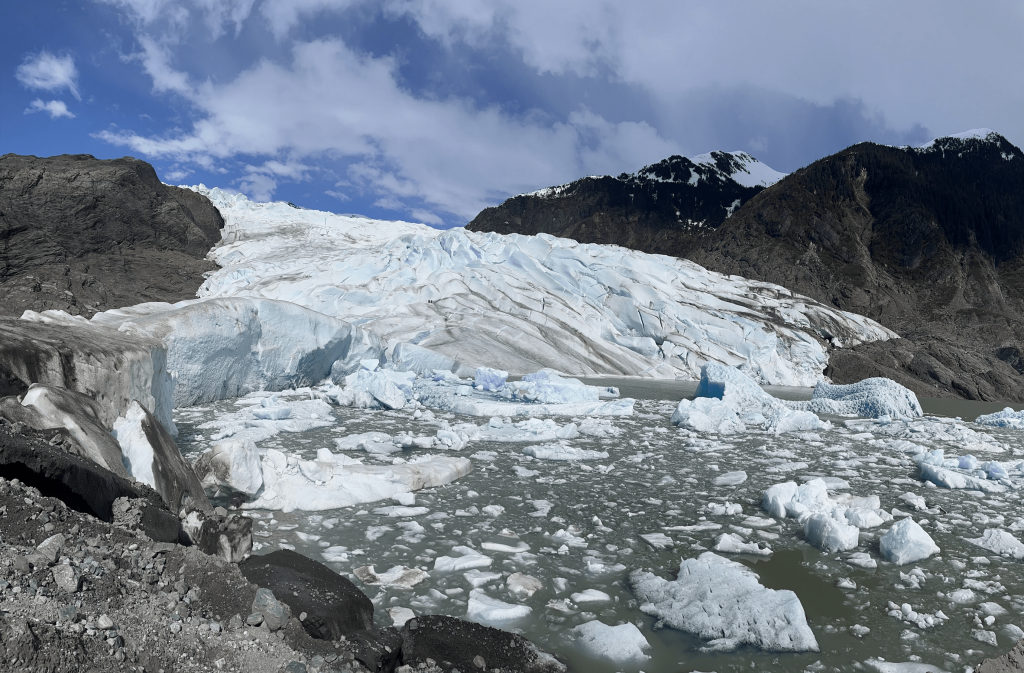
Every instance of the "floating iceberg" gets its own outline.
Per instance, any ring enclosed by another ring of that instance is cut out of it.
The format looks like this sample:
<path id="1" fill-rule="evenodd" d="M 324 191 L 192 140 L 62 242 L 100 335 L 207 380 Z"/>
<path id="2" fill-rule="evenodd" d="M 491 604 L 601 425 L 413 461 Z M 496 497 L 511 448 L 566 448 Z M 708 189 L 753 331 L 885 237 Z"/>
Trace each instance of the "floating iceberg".
<path id="1" fill-rule="evenodd" d="M 697 430 L 701 427 L 717 427 L 722 431 L 738 432 L 744 430 L 744 424 L 757 424 L 774 433 L 830 429 L 832 424 L 820 420 L 813 412 L 789 409 L 783 402 L 765 392 L 753 379 L 736 367 L 729 367 L 716 363 L 708 363 L 701 368 L 701 376 L 693 402 L 681 401 L 672 418 L 673 423 Z M 701 399 L 719 400 L 701 403 Z"/>
<path id="2" fill-rule="evenodd" d="M 647 660 L 651 657 L 645 653 L 651 646 L 636 625 L 628 622 L 617 626 L 610 626 L 596 620 L 577 625 L 572 632 L 576 636 L 575 645 L 593 657 L 620 663 L 639 663 Z"/>
<path id="3" fill-rule="evenodd" d="M 628 576 L 629 586 L 640 603 L 640 610 L 668 626 L 691 633 L 708 640 L 706 649 L 718 651 L 732 650 L 747 644 L 769 651 L 784 652 L 818 652 L 819 647 L 806 619 L 801 603 L 793 591 L 768 589 L 759 583 L 757 575 L 741 564 L 730 561 L 711 552 L 705 552 L 698 557 L 682 560 L 677 580 L 669 581 L 648 572 L 636 570 Z"/>
<path id="4" fill-rule="evenodd" d="M 1024 545 L 1011 534 L 1005 530 L 997 529 L 986 529 L 981 538 L 972 539 L 970 538 L 963 538 L 967 541 L 977 546 L 999 555 L 1011 557 L 1018 560 L 1024 559 Z"/>
<path id="5" fill-rule="evenodd" d="M 533 609 L 528 606 L 512 604 L 504 602 L 489 596 L 481 589 L 473 589 L 470 593 L 467 609 L 466 619 L 481 624 L 500 627 L 506 624 L 523 618 L 529 615 Z"/>
<path id="6" fill-rule="evenodd" d="M 684 399 L 680 401 L 670 420 L 674 425 L 698 432 L 703 432 L 723 434 L 730 434 L 744 431 L 747 427 L 738 417 L 735 411 L 720 399 L 704 397 L 699 397 L 693 400 Z"/>
<path id="7" fill-rule="evenodd" d="M 231 496 L 238 494 L 248 497 L 255 496 L 263 484 L 263 477 L 259 454 L 255 444 L 249 439 L 228 439 L 214 444 L 210 450 L 202 454 L 194 465 L 195 472 L 206 492 L 212 496 Z"/>
<path id="8" fill-rule="evenodd" d="M 916 395 L 910 390 L 890 379 L 876 377 L 865 379 L 857 383 L 846 385 L 838 385 L 821 382 L 816 385 L 810 401 L 787 401 L 783 403 L 789 408 L 836 415 L 853 415 L 866 418 L 913 418 L 922 416 L 923 412 Z"/>
<path id="9" fill-rule="evenodd" d="M 547 366 L 573 375 L 616 374 L 693 379 L 706 361 L 746 366 L 761 384 L 812 385 L 819 380 L 828 356 L 818 334 L 827 332 L 843 345 L 893 338 L 895 334 L 867 318 L 839 311 L 777 286 L 710 272 L 689 261 L 607 245 L 583 244 L 546 235 L 524 236 L 437 229 L 403 222 L 384 222 L 290 207 L 282 203 L 254 203 L 244 196 L 198 186 L 193 189 L 209 197 L 225 219 L 223 242 L 210 253 L 221 269 L 210 276 L 198 293 L 202 297 L 262 297 L 299 303 L 319 313 L 346 318 L 394 343 L 409 343 L 443 355 L 472 369 L 480 365 L 524 375 Z M 424 368 L 403 351 L 400 355 L 407 366 Z M 453 363 L 434 368 L 453 370 Z"/>
<path id="10" fill-rule="evenodd" d="M 859 529 L 876 527 L 892 519 L 892 515 L 880 509 L 880 502 L 878 496 L 854 497 L 847 494 L 831 497 L 825 480 L 816 477 L 799 486 L 794 481 L 774 485 L 765 491 L 762 501 L 762 508 L 773 516 L 780 518 L 788 517 L 795 519 L 804 525 L 804 537 L 808 543 L 830 553 L 855 549 L 859 543 Z"/>
<path id="11" fill-rule="evenodd" d="M 937 449 L 927 452 L 918 453 L 911 457 L 919 466 L 922 478 L 944 488 L 976 490 L 993 493 L 1001 493 L 1015 486 L 1010 479 L 1006 468 L 996 461 L 988 461 L 979 464 L 975 456 L 967 455 L 949 459 L 945 458 L 944 449 Z"/>
<path id="12" fill-rule="evenodd" d="M 897 565 L 904 565 L 923 560 L 940 551 L 930 536 L 912 518 L 908 517 L 895 523 L 879 540 L 879 547 L 883 558 Z"/>
<path id="13" fill-rule="evenodd" d="M 262 467 L 264 486 L 256 499 L 243 504 L 244 508 L 281 510 L 286 511 L 299 510 L 314 511 L 339 508 L 391 498 L 400 494 L 449 483 L 470 473 L 472 466 L 467 458 L 423 456 L 398 465 L 364 465 L 341 456 L 334 456 L 327 450 L 320 450 L 315 461 L 288 460 L 281 452 L 270 449 L 263 458 Z"/>
<path id="14" fill-rule="evenodd" d="M 558 461 L 583 461 L 608 459 L 608 452 L 588 450 L 556 444 L 551 445 L 538 445 L 525 447 L 522 451 L 523 455 L 528 455 L 541 460 Z"/>
<path id="15" fill-rule="evenodd" d="M 1010 407 L 1006 407 L 1001 411 L 990 414 L 980 416 L 975 419 L 975 423 L 996 427 L 1024 430 L 1024 410 L 1019 411 L 1015 411 Z"/>

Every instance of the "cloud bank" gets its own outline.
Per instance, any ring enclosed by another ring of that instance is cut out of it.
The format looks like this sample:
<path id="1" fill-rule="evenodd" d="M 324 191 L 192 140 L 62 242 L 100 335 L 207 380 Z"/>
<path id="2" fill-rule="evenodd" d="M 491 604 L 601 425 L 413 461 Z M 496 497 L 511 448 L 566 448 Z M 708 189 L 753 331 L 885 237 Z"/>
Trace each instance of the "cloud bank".
<path id="1" fill-rule="evenodd" d="M 130 57 L 151 78 L 154 95 L 186 102 L 193 122 L 157 133 L 125 129 L 103 131 L 101 138 L 153 159 L 172 160 L 180 173 L 196 167 L 230 170 L 237 187 L 260 199 L 271 198 L 282 185 L 318 180 L 332 199 L 370 199 L 375 206 L 433 224 L 461 223 L 508 195 L 595 174 L 633 170 L 674 153 L 695 154 L 715 149 L 748 150 L 777 169 L 790 170 L 857 141 L 909 143 L 978 126 L 993 127 L 1019 143 L 1024 139 L 1023 5 L 1013 4 L 968 5 L 944 0 L 842 5 L 807 1 L 719 3 L 652 2 L 637 4 L 592 0 L 534 1 L 348 0 L 192 0 L 103 0 L 123 13 L 133 27 L 137 47 Z M 44 53 L 18 76 L 25 86 L 76 93 L 74 63 Z M 234 53 L 233 70 L 221 59 L 200 59 L 195 54 Z"/>

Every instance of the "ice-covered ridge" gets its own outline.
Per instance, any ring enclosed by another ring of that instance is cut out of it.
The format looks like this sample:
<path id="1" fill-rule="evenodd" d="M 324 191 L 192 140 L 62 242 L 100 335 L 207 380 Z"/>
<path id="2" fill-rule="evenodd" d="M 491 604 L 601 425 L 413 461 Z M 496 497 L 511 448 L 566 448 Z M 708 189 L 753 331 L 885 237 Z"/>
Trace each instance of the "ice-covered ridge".
<path id="1" fill-rule="evenodd" d="M 938 145 L 942 145 L 945 140 L 969 140 L 998 141 L 1000 138 L 999 134 L 992 130 L 987 128 L 978 128 L 969 130 L 960 133 L 948 135 L 933 139 L 917 147 L 916 149 L 923 150 L 933 149 Z"/>
<path id="2" fill-rule="evenodd" d="M 748 153 L 740 151 L 731 152 L 711 152 L 692 157 L 691 161 L 697 165 L 722 172 L 727 177 L 745 187 L 753 187 L 757 186 L 768 187 L 783 179 L 787 174 L 775 170 L 760 161 Z M 722 171 L 720 167 L 723 163 L 728 166 L 728 170 Z"/>
<path id="3" fill-rule="evenodd" d="M 828 358 L 820 334 L 841 346 L 891 338 L 897 335 L 862 316 L 840 312 L 778 286 L 717 274 L 686 260 L 552 237 L 435 230 L 423 225 L 383 222 L 297 209 L 285 204 L 254 204 L 245 197 L 199 186 L 226 218 L 222 243 L 210 255 L 221 266 L 198 291 L 201 297 L 251 296 L 289 301 L 377 332 L 391 345 L 408 341 L 441 353 L 471 367 L 483 365 L 522 375 L 547 366 L 572 375 L 618 374 L 695 379 L 706 361 L 741 367 L 762 384 L 811 386 L 819 380 Z"/>

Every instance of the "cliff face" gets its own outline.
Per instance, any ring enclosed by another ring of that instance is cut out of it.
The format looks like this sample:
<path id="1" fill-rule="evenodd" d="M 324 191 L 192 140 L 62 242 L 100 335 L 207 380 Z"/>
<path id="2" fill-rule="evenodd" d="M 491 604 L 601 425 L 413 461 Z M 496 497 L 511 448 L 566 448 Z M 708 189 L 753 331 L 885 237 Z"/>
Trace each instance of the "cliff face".
<path id="1" fill-rule="evenodd" d="M 568 184 L 510 198 L 499 206 L 485 209 L 467 226 L 468 230 L 528 234 L 545 233 L 586 243 L 611 243 L 647 252 L 687 257 L 738 207 L 783 176 L 744 153 L 713 152 L 693 159 L 674 156 L 629 175 L 586 177 Z"/>
<path id="2" fill-rule="evenodd" d="M 0 158 L 0 315 L 19 315 L 25 310 L 61 309 L 88 317 L 97 311 L 148 301 L 176 301 L 194 297 L 205 273 L 216 266 L 204 258 L 211 247 L 219 241 L 223 220 L 208 199 L 191 191 L 162 184 L 150 164 L 129 157 L 112 160 L 98 160 L 89 155 L 68 155 L 46 158 L 8 154 Z"/>
<path id="3" fill-rule="evenodd" d="M 750 200 L 690 257 L 707 268 L 775 283 L 843 309 L 870 317 L 902 334 L 902 340 L 834 352 L 828 375 L 843 382 L 873 375 L 890 376 L 926 395 L 1024 401 L 1024 364 L 1020 359 L 1024 339 L 1024 158 L 1020 150 L 995 133 L 980 137 L 939 139 L 925 148 L 896 148 L 864 143 L 809 165 Z"/>

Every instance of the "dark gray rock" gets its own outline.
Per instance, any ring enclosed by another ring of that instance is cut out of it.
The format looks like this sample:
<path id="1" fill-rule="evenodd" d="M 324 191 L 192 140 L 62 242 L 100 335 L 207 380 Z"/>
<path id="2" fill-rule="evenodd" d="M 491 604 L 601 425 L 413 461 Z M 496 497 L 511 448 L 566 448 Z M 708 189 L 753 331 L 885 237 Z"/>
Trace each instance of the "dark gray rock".
<path id="1" fill-rule="evenodd" d="M 316 639 L 335 640 L 359 630 L 372 630 L 374 605 L 353 583 L 320 563 L 290 550 L 278 550 L 265 555 L 253 555 L 238 565 L 242 573 L 252 584 L 271 589 L 278 598 L 290 606 L 293 614 L 307 613 L 307 617 L 301 625 L 309 635 Z"/>
<path id="2" fill-rule="evenodd" d="M 1024 640 L 1019 640 L 1010 652 L 998 657 L 984 660 L 975 670 L 976 673 L 1024 673 Z"/>
<path id="3" fill-rule="evenodd" d="M 0 238 L 5 242 L 0 258 L 0 315 L 20 315 L 25 310 L 61 309 L 88 317 L 95 311 L 153 301 L 177 301 L 194 297 L 206 271 L 216 268 L 204 256 L 219 239 L 223 220 L 207 198 L 188 190 L 162 184 L 150 164 L 129 157 L 100 161 L 88 155 L 68 155 L 46 158 L 8 154 L 0 158 Z"/>
<path id="4" fill-rule="evenodd" d="M 744 187 L 731 177 L 742 169 L 735 157 L 729 153 L 713 152 L 714 165 L 696 164 L 684 157 L 674 156 L 630 174 L 582 178 L 571 183 L 536 193 L 515 196 L 495 207 L 485 209 L 465 227 L 472 231 L 490 231 L 503 234 L 516 233 L 531 235 L 545 233 L 586 243 L 609 243 L 653 253 L 688 256 L 739 206 L 763 190 L 762 186 Z"/>
<path id="5" fill-rule="evenodd" d="M 252 613 L 247 621 L 248 622 L 257 614 L 262 619 L 253 626 L 257 626 L 264 622 L 271 631 L 277 631 L 286 625 L 291 615 L 288 605 L 277 600 L 271 590 L 264 588 L 258 588 L 252 606 Z"/>
<path id="6" fill-rule="evenodd" d="M 481 657 L 489 670 L 498 668 L 526 673 L 563 673 L 567 667 L 552 656 L 541 651 L 534 645 L 520 635 L 447 616 L 431 615 L 409 620 L 402 629 L 402 662 L 414 667 L 428 658 L 438 661 L 445 670 L 456 668 L 465 672 L 479 670 L 474 664 L 475 657 Z"/>
<path id="7" fill-rule="evenodd" d="M 401 661 L 403 640 L 398 630 L 390 627 L 379 630 L 367 630 L 357 631 L 347 636 L 351 650 L 356 660 L 360 662 L 370 671 L 374 673 L 394 671 Z"/>

